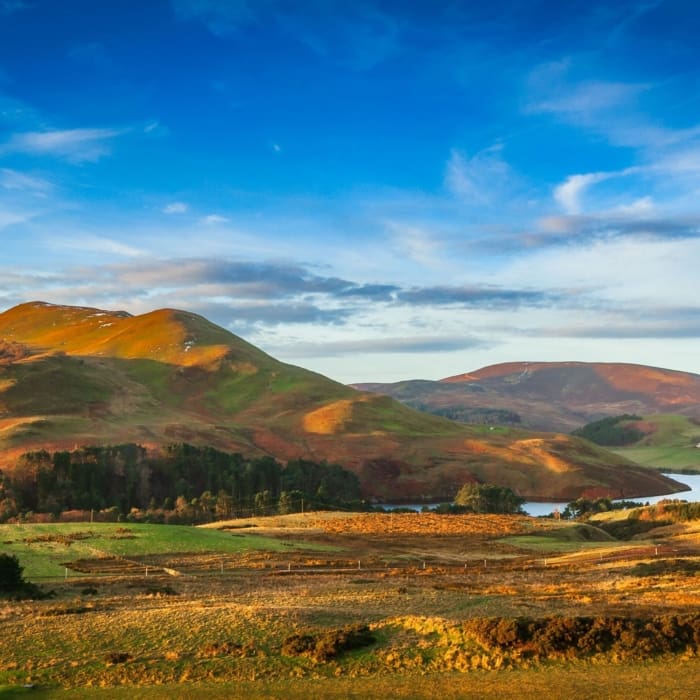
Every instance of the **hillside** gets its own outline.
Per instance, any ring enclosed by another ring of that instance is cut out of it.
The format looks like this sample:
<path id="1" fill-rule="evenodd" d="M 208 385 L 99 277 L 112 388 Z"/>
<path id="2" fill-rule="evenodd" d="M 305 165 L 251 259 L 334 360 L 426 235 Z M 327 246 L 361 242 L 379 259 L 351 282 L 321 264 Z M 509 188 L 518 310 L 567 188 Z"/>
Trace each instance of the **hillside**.
<path id="1" fill-rule="evenodd" d="M 640 464 L 666 470 L 700 472 L 700 419 L 667 414 L 636 417 L 618 417 L 607 421 L 615 421 L 616 432 L 612 433 L 613 439 L 617 434 L 628 435 L 630 439 L 605 441 L 607 448 Z M 586 430 L 599 424 L 591 423 L 581 429 L 586 437 Z M 599 444 L 604 443 L 592 436 L 588 438 Z"/>
<path id="2" fill-rule="evenodd" d="M 250 455 L 271 455 L 282 461 L 297 457 L 335 461 L 358 473 L 366 497 L 395 500 L 452 498 L 462 483 L 476 479 L 510 486 L 525 497 L 568 499 L 582 495 L 642 496 L 675 491 L 676 484 L 580 439 L 559 435 L 538 435 L 517 430 L 470 427 L 412 410 L 387 397 L 358 391 L 301 368 L 282 363 L 195 313 L 164 309 L 134 317 L 125 313 L 31 302 L 0 313 L 0 469 L 10 469 L 21 452 L 38 449 L 72 449 L 76 446 L 136 442 L 149 447 L 186 441 Z"/>
<path id="3" fill-rule="evenodd" d="M 525 428 L 568 432 L 589 422 L 607 416 L 625 414 L 649 415 L 669 413 L 700 418 L 700 375 L 634 364 L 566 362 L 555 363 L 535 362 L 519 362 L 494 365 L 438 381 L 408 381 L 391 384 L 355 384 L 356 389 L 381 393 L 393 397 L 412 407 L 469 422 L 490 422 L 496 424 L 515 424 Z"/>

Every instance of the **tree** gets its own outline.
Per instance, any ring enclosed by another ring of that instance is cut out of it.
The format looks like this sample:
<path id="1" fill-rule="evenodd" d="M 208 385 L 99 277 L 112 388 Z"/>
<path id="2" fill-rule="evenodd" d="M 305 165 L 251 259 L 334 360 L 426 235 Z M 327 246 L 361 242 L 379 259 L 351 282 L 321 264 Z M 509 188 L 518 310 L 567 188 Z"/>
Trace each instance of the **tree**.
<path id="1" fill-rule="evenodd" d="M 26 584 L 26 582 L 23 577 L 23 568 L 20 564 L 16 555 L 0 554 L 0 593 L 7 592 L 14 592 L 22 590 Z"/>
<path id="2" fill-rule="evenodd" d="M 217 518 L 223 518 L 232 517 L 234 502 L 232 496 L 227 493 L 222 489 L 220 489 L 217 496 L 215 506 L 215 514 Z"/>
<path id="3" fill-rule="evenodd" d="M 278 511 L 280 515 L 285 515 L 294 512 L 294 497 L 291 492 L 286 491 L 282 491 L 279 498 L 278 505 Z M 299 498 L 297 500 L 301 500 L 301 494 L 297 491 L 293 494 L 299 494 Z"/>
<path id="4" fill-rule="evenodd" d="M 254 502 L 254 506 L 256 515 L 268 515 L 271 501 L 270 493 L 268 490 L 264 490 L 255 494 Z"/>
<path id="5" fill-rule="evenodd" d="M 455 498 L 455 504 L 462 506 L 475 513 L 488 513 L 509 514 L 520 513 L 522 504 L 526 501 L 509 488 L 488 484 L 478 484 L 470 483 L 463 485 Z"/>

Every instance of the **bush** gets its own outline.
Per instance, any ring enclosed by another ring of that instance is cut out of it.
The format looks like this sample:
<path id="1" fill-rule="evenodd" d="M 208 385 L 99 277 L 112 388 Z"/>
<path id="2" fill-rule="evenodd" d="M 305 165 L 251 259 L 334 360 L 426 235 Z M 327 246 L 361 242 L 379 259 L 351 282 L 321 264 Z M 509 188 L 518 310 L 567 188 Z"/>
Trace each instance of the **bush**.
<path id="1" fill-rule="evenodd" d="M 319 663 L 327 661 L 347 651 L 371 645 L 377 640 L 367 625 L 357 624 L 359 625 L 350 625 L 337 630 L 331 630 L 317 634 L 305 633 L 292 635 L 285 640 L 282 646 L 282 653 L 289 656 L 304 655 Z"/>
<path id="2" fill-rule="evenodd" d="M 541 619 L 515 618 L 472 619 L 464 623 L 464 631 L 483 646 L 491 650 L 524 651 L 543 659 L 559 656 L 574 657 L 609 652 L 631 658 L 647 658 L 664 653 L 690 651 L 697 652 L 700 647 L 700 614 L 668 615 L 644 619 L 615 617 L 556 617 Z"/>
<path id="3" fill-rule="evenodd" d="M 46 594 L 42 593 L 36 585 L 24 579 L 23 574 L 23 568 L 20 564 L 16 555 L 0 554 L 0 596 L 4 595 L 15 599 L 40 598 L 51 597 L 53 593 Z"/>
<path id="4" fill-rule="evenodd" d="M 6 592 L 11 593 L 21 591 L 27 584 L 23 577 L 23 570 L 16 555 L 0 554 L 0 593 Z"/>
<path id="5" fill-rule="evenodd" d="M 512 514 L 521 513 L 521 506 L 526 501 L 509 488 L 488 484 L 467 483 L 460 489 L 455 498 L 455 504 L 464 510 L 476 513 L 487 513 Z"/>

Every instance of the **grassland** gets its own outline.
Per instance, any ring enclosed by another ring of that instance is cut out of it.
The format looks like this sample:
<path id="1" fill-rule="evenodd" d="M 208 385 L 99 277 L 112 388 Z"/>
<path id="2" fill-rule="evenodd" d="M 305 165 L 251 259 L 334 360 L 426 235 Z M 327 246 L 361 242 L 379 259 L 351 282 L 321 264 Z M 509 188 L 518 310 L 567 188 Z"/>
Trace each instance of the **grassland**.
<path id="1" fill-rule="evenodd" d="M 76 577 L 82 575 L 69 565 L 76 560 L 89 559 L 107 561 L 111 559 L 137 561 L 143 574 L 152 556 L 156 563 L 158 555 L 176 556 L 183 553 L 190 555 L 217 552 L 224 560 L 231 555 L 239 555 L 249 552 L 277 552 L 293 548 L 308 549 L 314 546 L 301 542 L 293 544 L 283 543 L 278 539 L 250 533 L 234 535 L 216 530 L 170 525 L 95 523 L 76 523 L 72 524 L 26 524 L 0 525 L 0 540 L 3 552 L 17 555 L 25 569 L 25 576 L 31 580 L 52 579 L 69 576 Z M 154 562 L 150 567 L 152 571 L 159 567 Z"/>
<path id="2" fill-rule="evenodd" d="M 28 573 L 57 594 L 48 600 L 0 603 L 0 698 L 24 696 L 23 683 L 37 686 L 26 697 L 86 698 L 353 697 L 551 697 L 692 697 L 700 671 L 697 649 L 647 656 L 635 647 L 584 655 L 564 651 L 545 658 L 508 648 L 489 646 L 469 633 L 468 622 L 484 618 L 548 618 L 552 616 L 616 616 L 626 619 L 699 612 L 700 526 L 689 524 L 648 531 L 641 540 L 616 541 L 597 527 L 512 516 L 440 516 L 433 514 L 334 514 L 297 515 L 234 521 L 207 528 L 79 523 L 68 525 L 13 525 L 0 528 L 3 551 L 16 552 Z M 351 625 L 366 625 L 374 639 L 366 646 L 321 659 L 284 650 L 290 635 L 332 634 Z"/>
<path id="3" fill-rule="evenodd" d="M 610 449 L 615 453 L 641 465 L 669 471 L 687 470 L 700 473 L 700 450 L 697 446 L 700 441 L 700 425 L 686 416 L 670 415 L 653 415 L 644 417 L 640 424 L 648 433 L 641 441 L 630 447 Z"/>

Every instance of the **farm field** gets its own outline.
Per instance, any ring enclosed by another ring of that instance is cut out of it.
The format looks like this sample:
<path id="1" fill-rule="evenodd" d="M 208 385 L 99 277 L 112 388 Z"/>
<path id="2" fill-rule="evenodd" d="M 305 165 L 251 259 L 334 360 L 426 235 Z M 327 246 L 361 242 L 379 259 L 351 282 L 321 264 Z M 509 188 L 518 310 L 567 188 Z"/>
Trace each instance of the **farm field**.
<path id="1" fill-rule="evenodd" d="M 618 541 L 596 526 L 516 516 L 442 516 L 434 514 L 311 514 L 233 521 L 200 528 L 130 524 L 0 525 L 2 551 L 17 554 L 28 578 L 55 592 L 55 596 L 41 601 L 0 601 L 0 697 L 74 698 L 255 697 L 485 697 L 693 697 L 700 673 L 697 641 L 664 650 L 623 642 L 629 620 L 680 630 L 700 613 L 700 527 L 697 522 L 652 529 L 632 540 Z M 535 623 L 555 617 L 611 620 L 625 631 L 617 644 L 582 650 L 556 642 L 544 656 L 534 638 L 520 645 L 512 620 L 525 617 Z M 482 622 L 485 618 L 497 622 L 497 633 Z"/>

